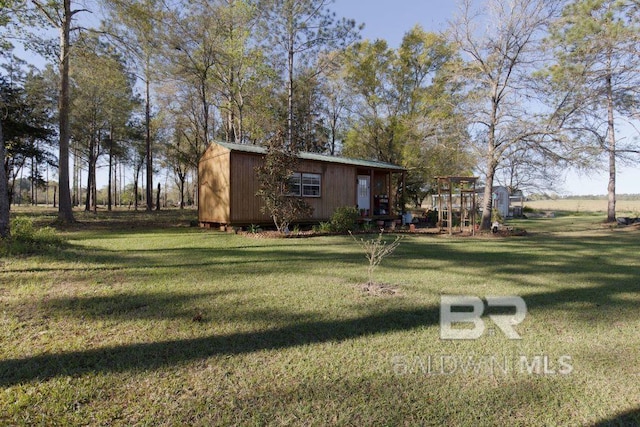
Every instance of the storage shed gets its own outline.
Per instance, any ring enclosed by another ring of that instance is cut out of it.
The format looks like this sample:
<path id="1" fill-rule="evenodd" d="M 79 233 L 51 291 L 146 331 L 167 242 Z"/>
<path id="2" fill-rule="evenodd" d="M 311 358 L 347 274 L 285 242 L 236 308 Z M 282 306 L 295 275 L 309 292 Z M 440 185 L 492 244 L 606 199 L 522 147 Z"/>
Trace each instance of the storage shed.
<path id="1" fill-rule="evenodd" d="M 303 197 L 313 209 L 312 217 L 301 219 L 308 222 L 327 221 L 338 206 L 354 206 L 358 208 L 363 219 L 392 219 L 399 218 L 396 208 L 399 195 L 404 187 L 405 169 L 399 166 L 383 162 L 353 159 L 310 153 L 299 153 L 298 169 L 293 175 L 290 182 L 294 196 Z M 264 160 L 266 149 L 260 146 L 215 142 L 210 145 L 199 161 L 198 214 L 200 225 L 243 225 L 272 223 L 269 215 L 261 212 L 262 200 L 256 195 L 259 185 L 254 169 Z"/>

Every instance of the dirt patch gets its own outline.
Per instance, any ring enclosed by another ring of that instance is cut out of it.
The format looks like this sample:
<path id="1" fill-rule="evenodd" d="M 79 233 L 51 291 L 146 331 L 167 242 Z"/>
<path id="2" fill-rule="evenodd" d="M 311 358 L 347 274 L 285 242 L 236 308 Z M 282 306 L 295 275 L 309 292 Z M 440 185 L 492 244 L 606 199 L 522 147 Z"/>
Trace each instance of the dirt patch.
<path id="1" fill-rule="evenodd" d="M 378 283 L 365 283 L 357 285 L 358 289 L 362 292 L 368 295 L 375 296 L 399 296 L 400 294 L 399 289 L 395 286 L 390 284 Z"/>
<path id="2" fill-rule="evenodd" d="M 292 232 L 287 234 L 273 230 L 259 231 L 260 232 L 243 231 L 239 230 L 234 233 L 241 235 L 252 238 L 257 239 L 275 239 L 298 238 L 303 238 L 314 237 L 323 235 L 327 235 L 330 233 L 319 233 L 311 231 Z"/>
<path id="3" fill-rule="evenodd" d="M 613 227 L 609 226 L 608 228 L 617 228 L 621 230 L 628 231 L 640 231 L 640 223 L 636 223 L 626 226 L 620 226 L 618 225 Z"/>
<path id="4" fill-rule="evenodd" d="M 527 231 L 523 229 L 516 228 L 510 227 L 503 227 L 503 228 L 494 233 L 491 233 L 495 236 L 505 237 L 516 236 L 525 236 L 527 235 Z"/>

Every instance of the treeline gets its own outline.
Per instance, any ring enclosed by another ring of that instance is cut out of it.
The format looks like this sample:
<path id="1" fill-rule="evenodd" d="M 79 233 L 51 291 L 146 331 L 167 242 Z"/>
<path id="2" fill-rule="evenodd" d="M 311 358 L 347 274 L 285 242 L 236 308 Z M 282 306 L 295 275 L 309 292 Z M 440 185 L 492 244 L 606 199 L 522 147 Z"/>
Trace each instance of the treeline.
<path id="1" fill-rule="evenodd" d="M 58 187 L 58 182 L 54 180 L 38 182 L 28 178 L 17 178 L 12 184 L 12 205 L 17 206 L 33 206 L 40 205 L 57 207 Z M 172 182 L 166 179 L 162 179 L 161 184 L 160 204 L 162 208 L 167 207 L 180 207 L 181 199 L 184 203 L 182 207 L 194 207 L 197 194 L 195 182 L 188 182 L 181 196 L 180 189 Z M 145 205 L 144 195 L 146 190 L 143 186 L 138 193 L 138 199 L 136 204 L 133 182 L 117 181 L 115 188 L 111 189 L 111 208 L 121 208 L 136 209 Z M 107 186 L 103 186 L 96 191 L 96 205 L 100 208 L 109 208 L 109 190 Z M 83 194 L 86 194 L 86 188 L 82 187 L 78 190 Z"/>
<path id="2" fill-rule="evenodd" d="M 639 5 L 633 0 L 512 0 L 460 1 L 460 11 L 445 34 L 430 33 L 418 26 L 408 30 L 398 48 L 391 47 L 383 40 L 361 40 L 359 23 L 335 15 L 328 0 L 206 0 L 163 2 L 155 0 L 101 0 L 92 11 L 104 19 L 97 28 L 87 29 L 81 25 L 88 12 L 71 0 L 38 1 L 3 0 L 0 23 L 6 30 L 0 42 L 12 42 L 10 35 L 19 34 L 25 46 L 41 53 L 49 61 L 46 69 L 35 69 L 11 55 L 6 55 L 2 92 L 24 91 L 21 101 L 27 112 L 15 121 L 3 121 L 2 126 L 9 130 L 21 121 L 44 133 L 5 136 L 7 151 L 5 170 L 9 175 L 28 166 L 36 179 L 45 164 L 58 168 L 62 190 L 68 179 L 69 194 L 61 194 L 61 218 L 69 221 L 71 204 L 83 204 L 87 210 L 96 209 L 98 168 L 104 168 L 108 177 L 109 207 L 121 168 L 126 166 L 137 200 L 144 199 L 145 209 L 153 209 L 155 184 L 166 170 L 184 195 L 187 182 L 197 180 L 197 162 L 208 145 L 214 140 L 261 145 L 281 131 L 289 146 L 298 150 L 380 160 L 404 165 L 408 170 L 404 199 L 417 204 L 432 188 L 433 176 L 480 174 L 485 183 L 483 228 L 490 225 L 493 182 L 517 190 L 550 189 L 568 167 L 588 168 L 604 159 L 612 170 L 609 191 L 615 193 L 615 162 L 620 155 L 631 161 L 638 151 L 633 138 L 616 138 L 621 120 L 634 120 L 640 98 Z M 61 34 L 56 43 L 41 38 L 43 28 L 54 28 Z M 10 147 L 35 145 L 39 151 L 19 154 L 16 161 Z M 609 218 L 615 218 L 615 205 L 609 205 Z"/>
<path id="3" fill-rule="evenodd" d="M 562 196 L 558 195 L 536 194 L 531 195 L 526 198 L 533 201 L 536 200 L 605 200 L 609 199 L 607 195 L 580 195 Z M 640 194 L 617 194 L 615 198 L 619 201 L 636 201 L 640 200 Z"/>

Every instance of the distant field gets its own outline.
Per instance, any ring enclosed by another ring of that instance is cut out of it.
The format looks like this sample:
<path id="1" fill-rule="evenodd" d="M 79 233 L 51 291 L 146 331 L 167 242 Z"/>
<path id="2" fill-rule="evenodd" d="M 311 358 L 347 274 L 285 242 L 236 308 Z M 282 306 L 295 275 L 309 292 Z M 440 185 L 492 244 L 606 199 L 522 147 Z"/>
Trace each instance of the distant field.
<path id="1" fill-rule="evenodd" d="M 560 199 L 556 200 L 548 200 L 526 201 L 525 206 L 538 210 L 568 211 L 575 212 L 606 212 L 607 204 L 607 200 L 589 200 L 567 199 Z M 631 215 L 640 213 L 640 201 L 636 200 L 634 201 L 617 201 L 616 206 L 618 214 L 626 215 L 631 214 Z"/>

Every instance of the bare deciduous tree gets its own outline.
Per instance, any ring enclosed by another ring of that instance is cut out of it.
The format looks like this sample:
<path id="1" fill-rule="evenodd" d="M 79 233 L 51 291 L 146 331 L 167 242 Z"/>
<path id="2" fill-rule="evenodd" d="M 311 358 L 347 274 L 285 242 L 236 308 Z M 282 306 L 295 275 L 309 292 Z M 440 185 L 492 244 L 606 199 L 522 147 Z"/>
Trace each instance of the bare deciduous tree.
<path id="1" fill-rule="evenodd" d="M 542 145 L 550 131 L 541 114 L 536 114 L 533 90 L 528 83 L 541 60 L 541 42 L 545 30 L 556 11 L 555 2 L 539 0 L 489 0 L 482 5 L 482 9 L 474 9 L 472 0 L 463 0 L 459 16 L 453 21 L 448 34 L 451 41 L 462 55 L 462 60 L 454 70 L 454 74 L 467 93 L 462 107 L 471 124 L 471 135 L 482 160 L 486 182 L 484 197 L 481 229 L 488 230 L 491 225 L 493 182 L 499 166 L 509 152 L 519 145 L 525 145 L 547 151 Z"/>

